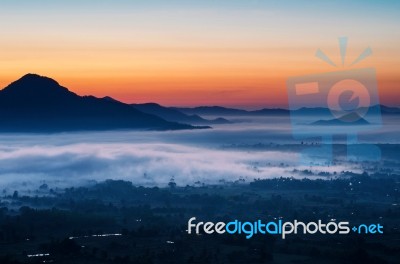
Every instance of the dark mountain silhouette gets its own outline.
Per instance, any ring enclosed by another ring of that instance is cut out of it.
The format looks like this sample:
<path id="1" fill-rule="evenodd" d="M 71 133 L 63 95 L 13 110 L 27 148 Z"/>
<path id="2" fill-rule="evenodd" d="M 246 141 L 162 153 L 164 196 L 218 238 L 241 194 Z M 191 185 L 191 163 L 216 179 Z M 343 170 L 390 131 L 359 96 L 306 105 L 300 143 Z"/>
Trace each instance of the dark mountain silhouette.
<path id="1" fill-rule="evenodd" d="M 216 106 L 199 106 L 201 107 L 187 108 L 172 108 L 187 114 L 197 115 L 204 116 L 208 115 L 215 116 L 282 116 L 289 115 L 291 110 L 279 108 L 264 108 L 259 110 L 255 110 L 251 111 L 239 109 L 222 107 Z M 326 108 L 318 107 L 314 108 L 302 108 L 292 111 L 296 114 L 303 115 L 331 115 L 330 110 Z"/>
<path id="2" fill-rule="evenodd" d="M 100 99 L 106 100 L 112 102 L 123 103 L 109 96 L 106 96 Z"/>
<path id="3" fill-rule="evenodd" d="M 393 115 L 400 114 L 400 108 L 394 107 L 390 107 L 383 105 L 375 105 L 370 107 L 369 107 L 368 111 L 375 112 L 379 111 L 379 109 L 382 114 L 390 115 Z M 364 108 L 359 108 L 362 109 L 366 109 Z"/>
<path id="4" fill-rule="evenodd" d="M 199 106 L 201 107 L 187 108 L 171 108 L 177 110 L 186 114 L 192 115 L 207 116 L 207 115 L 214 116 L 262 116 L 267 115 L 265 116 L 272 115 L 288 115 L 290 110 L 278 108 L 272 108 L 270 109 L 266 108 L 258 110 L 251 111 L 239 109 L 222 107 L 218 106 Z"/>
<path id="5" fill-rule="evenodd" d="M 174 109 L 188 115 L 197 115 L 204 116 L 202 115 L 222 116 L 249 115 L 249 112 L 245 110 L 215 106 L 199 106 L 201 107 L 185 108 L 171 107 L 171 109 Z"/>
<path id="6" fill-rule="evenodd" d="M 258 115 L 262 116 L 267 115 L 275 115 L 273 116 L 280 115 L 288 115 L 290 111 L 286 109 L 277 108 L 273 108 L 269 109 L 267 108 L 262 109 L 248 112 L 252 115 Z"/>
<path id="7" fill-rule="evenodd" d="M 278 115 L 283 116 L 291 114 L 302 116 L 310 115 L 326 116 L 330 116 L 332 115 L 331 111 L 327 108 L 321 107 L 313 107 L 309 108 L 305 107 L 299 109 L 293 110 L 284 109 L 280 108 L 267 108 L 256 110 L 251 111 L 233 108 L 229 108 L 217 106 L 202 106 L 198 107 L 188 108 L 170 107 L 185 114 L 193 115 L 206 116 L 267 116 L 271 115 L 276 116 Z M 393 107 L 389 107 L 382 105 L 375 105 L 368 108 L 368 113 L 381 113 L 385 115 L 389 114 L 393 115 L 400 114 L 400 108 Z M 360 107 L 359 110 L 363 110 Z"/>
<path id="8" fill-rule="evenodd" d="M 330 116 L 332 115 L 330 109 L 322 107 L 315 107 L 307 108 L 309 107 L 305 107 L 295 110 L 291 111 L 295 113 L 295 114 L 302 115 L 306 115 L 310 116 L 314 115 L 323 116 Z"/>
<path id="9" fill-rule="evenodd" d="M 0 91 L 0 131 L 17 132 L 51 132 L 85 130 L 103 130 L 126 129 L 153 129 L 158 130 L 181 129 L 188 129 L 197 128 L 190 125 L 169 122 L 159 117 L 141 112 L 126 104 L 120 102 L 97 98 L 93 96 L 80 96 L 59 85 L 55 80 L 34 74 L 27 74 L 20 79 L 12 83 Z"/>
<path id="10" fill-rule="evenodd" d="M 347 126 L 362 125 L 366 125 L 370 124 L 369 122 L 359 116 L 357 113 L 353 112 L 342 116 L 343 117 L 327 120 L 320 120 L 312 123 L 312 125 L 332 126 Z"/>
<path id="11" fill-rule="evenodd" d="M 389 107 L 382 105 L 380 105 L 381 112 L 385 114 L 400 114 L 400 108 L 394 107 Z"/>
<path id="12" fill-rule="evenodd" d="M 131 104 L 131 106 L 140 111 L 158 116 L 168 121 L 183 123 L 186 123 L 194 125 L 205 124 L 227 124 L 232 123 L 228 120 L 223 118 L 212 119 L 212 120 L 205 119 L 197 115 L 191 115 L 185 114 L 176 109 L 165 107 L 155 103 L 146 103 L 144 104 Z"/>

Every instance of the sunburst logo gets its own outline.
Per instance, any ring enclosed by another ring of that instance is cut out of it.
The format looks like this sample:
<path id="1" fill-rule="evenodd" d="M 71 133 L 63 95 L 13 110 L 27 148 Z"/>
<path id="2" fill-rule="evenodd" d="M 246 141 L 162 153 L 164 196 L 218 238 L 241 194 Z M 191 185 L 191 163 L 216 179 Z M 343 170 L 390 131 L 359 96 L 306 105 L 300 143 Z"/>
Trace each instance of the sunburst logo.
<path id="1" fill-rule="evenodd" d="M 333 115 L 340 120 L 347 123 L 354 123 L 364 118 L 371 104 L 370 96 L 367 87 L 363 85 L 360 81 L 352 79 L 343 79 L 333 85 L 329 92 L 327 101 L 328 107 Z M 342 66 L 345 66 L 348 42 L 348 37 L 340 37 L 338 41 Z M 368 46 L 357 58 L 350 63 L 351 67 L 372 55 L 372 49 Z M 318 58 L 332 66 L 338 67 L 321 49 L 317 49 L 315 56 Z"/>
<path id="2" fill-rule="evenodd" d="M 338 38 L 342 67 L 343 65 L 344 67 L 346 58 L 347 50 L 348 38 L 346 37 L 345 37 Z M 372 48 L 368 47 L 364 49 L 364 51 L 349 65 L 352 66 L 360 62 L 365 59 L 371 55 L 372 55 Z M 320 49 L 318 49 L 315 54 L 315 56 L 332 66 L 337 67 L 339 67 Z"/>

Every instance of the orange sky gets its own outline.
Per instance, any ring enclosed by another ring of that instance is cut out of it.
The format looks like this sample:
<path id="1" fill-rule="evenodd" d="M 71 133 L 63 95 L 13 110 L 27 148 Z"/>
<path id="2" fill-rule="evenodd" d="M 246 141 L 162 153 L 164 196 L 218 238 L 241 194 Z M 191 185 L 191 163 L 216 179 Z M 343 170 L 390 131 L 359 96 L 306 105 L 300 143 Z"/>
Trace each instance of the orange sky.
<path id="1" fill-rule="evenodd" d="M 364 12 L 347 11 L 329 20 L 324 19 L 328 14 L 317 13 L 319 7 L 300 15 L 290 7 L 270 6 L 253 6 L 227 9 L 189 6 L 176 8 L 168 7 L 138 9 L 130 5 L 123 8 L 117 6 L 112 11 L 103 6 L 89 12 L 86 5 L 79 9 L 71 5 L 61 9 L 51 10 L 31 8 L 25 12 L 18 6 L 1 6 L 0 17 L 2 40 L 0 44 L 0 87 L 4 86 L 27 73 L 36 73 L 54 78 L 62 85 L 81 95 L 110 96 L 122 101 L 132 103 L 155 102 L 170 106 L 216 105 L 250 108 L 271 107 L 287 107 L 286 82 L 287 77 L 312 74 L 351 68 L 333 67 L 313 56 L 319 47 L 336 62 L 340 61 L 337 38 L 344 35 L 349 37 L 347 60 L 352 62 L 368 45 L 373 49 L 373 55 L 352 68 L 373 67 L 377 70 L 381 102 L 388 105 L 399 105 L 400 91 L 398 87 L 400 80 L 400 36 L 392 34 L 398 29 L 393 22 L 394 16 L 388 7 L 386 13 L 376 17 L 371 17 L 374 7 L 365 7 Z"/>

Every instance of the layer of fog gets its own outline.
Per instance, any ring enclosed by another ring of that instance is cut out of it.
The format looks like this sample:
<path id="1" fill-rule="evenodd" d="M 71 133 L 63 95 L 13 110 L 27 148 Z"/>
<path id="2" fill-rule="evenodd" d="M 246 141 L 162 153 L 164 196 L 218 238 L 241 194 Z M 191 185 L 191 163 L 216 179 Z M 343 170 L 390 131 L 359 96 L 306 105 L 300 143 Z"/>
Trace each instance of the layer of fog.
<path id="1" fill-rule="evenodd" d="M 9 146 L 0 150 L 0 185 L 4 188 L 20 188 L 22 184 L 29 189 L 37 188 L 41 184 L 46 183 L 51 187 L 63 187 L 81 185 L 93 180 L 98 181 L 109 179 L 120 179 L 132 181 L 135 185 L 152 186 L 166 186 L 172 177 L 179 186 L 192 185 L 198 182 L 209 184 L 215 184 L 223 182 L 232 182 L 240 180 L 248 182 L 258 178 L 262 179 L 285 176 L 305 177 L 292 173 L 294 168 L 299 170 L 310 169 L 306 166 L 298 165 L 296 153 L 267 151 L 250 152 L 246 151 L 230 151 L 173 144 L 157 143 L 136 144 L 128 143 L 78 143 L 80 144 L 54 145 Z M 312 171 L 316 173 L 323 171 L 329 172 L 349 170 L 360 172 L 359 168 L 346 165 L 313 167 Z"/>
<path id="2" fill-rule="evenodd" d="M 44 183 L 48 184 L 50 188 L 74 186 L 85 184 L 89 181 L 100 181 L 108 179 L 122 179 L 132 181 L 135 185 L 152 186 L 166 186 L 172 177 L 179 186 L 192 185 L 196 183 L 214 184 L 223 182 L 248 181 L 259 178 L 287 177 L 292 176 L 302 178 L 307 176 L 293 173 L 294 169 L 300 170 L 311 169 L 300 164 L 298 153 L 287 151 L 283 152 L 262 150 L 252 151 L 220 147 L 232 144 L 274 144 L 297 143 L 308 139 L 306 134 L 304 139 L 294 139 L 288 118 L 277 117 L 273 119 L 253 118 L 244 120 L 240 123 L 216 126 L 212 129 L 200 130 L 158 132 L 154 131 L 85 132 L 50 134 L 0 134 L 0 188 L 8 190 L 20 189 L 22 185 L 27 189 L 34 189 Z M 399 143 L 397 118 L 394 117 L 379 130 L 366 132 L 359 137 L 367 142 Z M 360 166 L 348 163 L 343 163 L 333 166 L 315 166 L 311 168 L 315 175 L 321 172 L 337 172 L 346 171 L 361 172 Z M 310 137 L 311 142 L 319 138 Z M 330 132 L 326 129 L 323 133 Z"/>

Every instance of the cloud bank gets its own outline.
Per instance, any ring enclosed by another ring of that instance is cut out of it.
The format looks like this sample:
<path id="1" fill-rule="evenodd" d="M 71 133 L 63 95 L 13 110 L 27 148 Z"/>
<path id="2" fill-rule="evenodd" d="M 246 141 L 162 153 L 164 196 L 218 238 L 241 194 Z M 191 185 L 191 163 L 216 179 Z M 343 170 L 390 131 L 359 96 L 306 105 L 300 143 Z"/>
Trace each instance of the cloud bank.
<path id="1" fill-rule="evenodd" d="M 93 180 L 98 181 L 109 179 L 121 179 L 131 181 L 136 185 L 151 186 L 166 186 L 172 177 L 179 186 L 192 185 L 198 182 L 209 184 L 215 184 L 221 182 L 232 182 L 242 178 L 247 182 L 257 178 L 269 178 L 285 176 L 292 176 L 292 168 L 305 169 L 297 166 L 297 153 L 269 151 L 236 151 L 190 146 L 180 144 L 154 143 L 78 143 L 63 145 L 23 145 L 15 144 L 0 148 L 0 185 L 4 188 L 12 188 L 23 184 L 33 189 L 45 182 L 51 187 L 57 186 L 62 187 L 81 185 Z M 349 169 L 343 166 L 314 168 L 312 170 L 337 171 Z"/>

